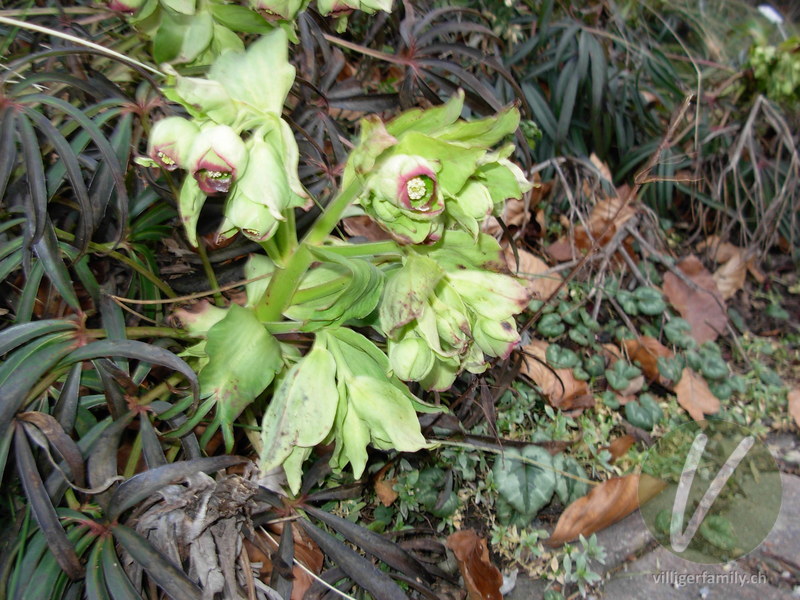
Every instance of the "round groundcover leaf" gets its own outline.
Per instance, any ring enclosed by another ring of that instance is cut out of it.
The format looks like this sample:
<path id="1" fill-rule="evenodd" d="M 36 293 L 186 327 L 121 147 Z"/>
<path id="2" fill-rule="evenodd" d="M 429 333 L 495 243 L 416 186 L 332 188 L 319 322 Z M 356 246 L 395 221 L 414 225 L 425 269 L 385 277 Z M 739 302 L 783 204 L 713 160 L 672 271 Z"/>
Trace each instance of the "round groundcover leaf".
<path id="1" fill-rule="evenodd" d="M 321 442 L 329 433 L 332 427 L 338 402 L 335 374 L 336 364 L 329 350 L 315 346 L 306 356 L 290 370 L 276 391 L 263 419 L 262 432 L 263 447 L 260 462 L 261 470 L 266 471 L 281 464 L 291 453 L 295 446 L 311 447 Z"/>
<path id="2" fill-rule="evenodd" d="M 520 451 L 508 449 L 505 454 L 495 460 L 493 471 L 494 480 L 499 493 L 514 509 L 523 514 L 533 516 L 542 508 L 550 502 L 556 486 L 556 476 L 554 472 L 552 458 L 548 452 L 540 447 L 531 445 L 524 448 Z M 538 464 L 533 464 L 516 460 L 521 456 Z"/>
<path id="3" fill-rule="evenodd" d="M 270 383 L 282 365 L 280 345 L 258 320 L 253 311 L 232 303 L 226 316 L 209 330 L 205 349 L 210 361 L 199 375 L 201 393 L 204 397 L 214 396 L 217 403 L 217 413 L 222 424 L 230 424 Z"/>
<path id="4" fill-rule="evenodd" d="M 562 473 L 556 473 L 556 480 L 555 491 L 559 499 L 564 506 L 567 506 L 579 498 L 584 496 L 588 491 L 588 484 L 584 481 L 571 477 L 566 476 Z M 584 479 L 588 478 L 585 471 L 575 458 L 558 453 L 553 459 L 554 467 L 560 471 Z"/>

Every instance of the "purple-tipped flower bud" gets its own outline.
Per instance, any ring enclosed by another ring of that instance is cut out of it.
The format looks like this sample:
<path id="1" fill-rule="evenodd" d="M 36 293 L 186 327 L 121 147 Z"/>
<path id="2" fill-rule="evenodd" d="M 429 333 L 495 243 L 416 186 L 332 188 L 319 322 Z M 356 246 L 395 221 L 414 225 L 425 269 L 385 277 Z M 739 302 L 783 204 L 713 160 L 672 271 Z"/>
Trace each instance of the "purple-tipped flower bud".
<path id="1" fill-rule="evenodd" d="M 199 130 L 194 123 L 183 118 L 175 116 L 166 118 L 159 121 L 154 125 L 149 136 L 148 156 L 166 170 L 171 171 L 181 168 L 187 168 L 191 151 Z"/>
<path id="2" fill-rule="evenodd" d="M 231 128 L 225 125 L 217 125 L 201 131 L 195 139 L 189 162 L 189 168 L 193 176 L 197 181 L 200 188 L 206 195 L 215 195 L 227 193 L 233 183 L 243 172 L 247 164 L 248 153 L 240 136 Z"/>

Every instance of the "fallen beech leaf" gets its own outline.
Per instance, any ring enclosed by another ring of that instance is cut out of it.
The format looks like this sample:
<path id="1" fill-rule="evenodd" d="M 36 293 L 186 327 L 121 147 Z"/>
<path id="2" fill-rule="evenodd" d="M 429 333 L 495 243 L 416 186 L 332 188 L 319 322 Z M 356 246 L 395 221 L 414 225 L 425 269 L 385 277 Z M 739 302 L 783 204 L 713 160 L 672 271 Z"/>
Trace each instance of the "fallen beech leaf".
<path id="1" fill-rule="evenodd" d="M 477 535 L 474 530 L 462 530 L 452 534 L 446 539 L 446 544 L 454 553 L 467 590 L 469 600 L 502 600 L 500 589 L 503 583 L 503 577 L 499 570 L 490 561 L 486 540 Z"/>
<path id="2" fill-rule="evenodd" d="M 691 335 L 699 343 L 715 340 L 727 325 L 727 316 L 725 310 L 724 300 L 712 276 L 695 255 L 689 255 L 676 265 L 699 289 L 693 289 L 675 274 L 671 272 L 665 274 L 662 288 L 669 301 L 678 311 L 684 319 L 692 325 Z"/>
<path id="3" fill-rule="evenodd" d="M 548 274 L 550 268 L 542 259 L 523 249 L 516 249 L 519 260 L 519 268 L 517 272 L 517 265 L 512 248 L 507 246 L 504 251 L 506 262 L 510 271 L 527 280 L 525 287 L 533 299 L 546 299 L 558 288 L 562 281 L 562 277 L 558 273 Z"/>
<path id="4" fill-rule="evenodd" d="M 706 414 L 712 414 L 720 411 L 720 402 L 711 392 L 704 378 L 697 374 L 690 368 L 687 367 L 683 369 L 681 378 L 674 388 L 678 402 L 689 414 L 696 421 L 704 420 Z"/>
<path id="5" fill-rule="evenodd" d="M 593 151 L 590 156 L 590 161 L 597 169 L 602 177 L 608 182 L 613 183 L 613 178 L 609 166 L 604 162 L 603 162 Z"/>
<path id="6" fill-rule="evenodd" d="M 788 407 L 790 415 L 792 416 L 796 424 L 800 427 L 800 388 L 795 388 L 790 390 L 787 397 L 788 399 Z"/>
<path id="7" fill-rule="evenodd" d="M 321 573 L 324 560 L 322 552 L 314 541 L 309 538 L 297 527 L 293 527 L 294 557 L 316 575 Z M 259 547 L 246 540 L 244 542 L 251 562 L 260 562 L 259 578 L 268 585 L 273 569 L 272 557 L 264 554 Z M 316 580 L 299 566 L 295 564 L 292 569 L 293 582 L 291 600 L 302 600 L 306 592 Z M 274 551 L 278 548 L 278 541 L 284 525 L 279 523 L 270 526 L 271 536 L 256 531 L 255 535 L 260 539 L 261 545 Z"/>
<path id="8" fill-rule="evenodd" d="M 608 450 L 612 458 L 612 462 L 615 461 L 625 455 L 628 451 L 635 443 L 635 438 L 631 435 L 627 434 L 616 438 L 604 449 Z"/>
<path id="9" fill-rule="evenodd" d="M 649 381 L 660 381 L 664 378 L 659 373 L 657 361 L 659 357 L 670 358 L 674 356 L 672 351 L 671 351 L 654 338 L 648 336 L 644 336 L 636 339 L 626 339 L 623 343 L 625 349 L 629 357 L 632 362 L 638 362 L 641 366 L 643 372 Z"/>
<path id="10" fill-rule="evenodd" d="M 396 478 L 386 481 L 385 476 L 387 470 L 391 463 L 387 463 L 376 475 L 374 486 L 376 494 L 383 505 L 387 507 L 391 506 L 397 498 L 399 494 L 395 491 L 393 487 L 397 480 Z"/>
<path id="11" fill-rule="evenodd" d="M 723 299 L 727 300 L 734 296 L 745 284 L 747 269 L 741 253 L 733 256 L 725 262 L 714 272 L 713 277 L 721 294 Z"/>
<path id="12" fill-rule="evenodd" d="M 539 340 L 534 340 L 524 347 L 523 360 L 520 372 L 529 378 L 541 388 L 543 394 L 548 400 L 552 406 L 565 410 L 586 406 L 586 401 L 583 397 L 589 395 L 587 382 L 576 380 L 571 369 L 553 369 L 546 364 L 546 353 L 549 343 Z"/>
<path id="13" fill-rule="evenodd" d="M 357 236 L 366 238 L 369 241 L 391 240 L 391 236 L 379 226 L 376 222 L 366 215 L 358 215 L 345 218 L 342 222 L 346 233 L 351 236 Z"/>
<path id="14" fill-rule="evenodd" d="M 546 542 L 548 546 L 559 546 L 582 535 L 588 536 L 617 522 L 638 508 L 640 502 L 646 502 L 661 491 L 667 484 L 646 474 L 630 474 L 620 477 L 615 477 L 605 481 L 596 486 L 585 496 L 570 504 L 562 514 L 553 533 Z M 642 491 L 639 490 L 640 476 L 642 480 Z"/>

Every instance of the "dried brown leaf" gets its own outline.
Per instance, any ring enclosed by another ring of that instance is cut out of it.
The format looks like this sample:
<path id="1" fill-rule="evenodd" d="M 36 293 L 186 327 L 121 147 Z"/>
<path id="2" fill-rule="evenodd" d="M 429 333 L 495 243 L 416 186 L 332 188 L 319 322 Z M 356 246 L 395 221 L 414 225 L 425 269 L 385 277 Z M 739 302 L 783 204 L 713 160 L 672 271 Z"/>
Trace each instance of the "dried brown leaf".
<path id="1" fill-rule="evenodd" d="M 393 486 L 397 483 L 397 479 L 386 480 L 385 477 L 387 470 L 391 463 L 387 463 L 376 475 L 374 486 L 375 492 L 382 504 L 387 507 L 391 506 L 397 498 L 399 494 L 395 491 Z"/>
<path id="2" fill-rule="evenodd" d="M 517 249 L 517 255 L 519 259 L 519 266 L 517 272 L 517 263 L 512 249 L 508 246 L 504 251 L 506 262 L 510 271 L 527 280 L 525 287 L 529 294 L 535 299 L 545 300 L 558 288 L 562 281 L 562 277 L 556 273 L 548 273 L 550 268 L 542 259 L 523 249 Z"/>
<path id="3" fill-rule="evenodd" d="M 787 394 L 789 414 L 793 417 L 796 424 L 800 427 L 800 388 L 794 388 Z"/>
<path id="4" fill-rule="evenodd" d="M 562 514 L 553 533 L 547 541 L 549 546 L 559 546 L 582 535 L 588 536 L 617 522 L 638 508 L 640 500 L 644 503 L 657 494 L 665 487 L 665 483 L 646 474 L 631 474 L 620 477 L 614 477 L 597 485 L 585 496 L 570 504 Z M 642 484 L 640 492 L 640 477 Z"/>
<path id="5" fill-rule="evenodd" d="M 491 562 L 486 541 L 473 530 L 462 530 L 451 534 L 447 539 L 446 544 L 454 553 L 467 590 L 469 600 L 502 600 L 500 589 L 503 583 L 503 577 L 499 570 Z"/>
<path id="6" fill-rule="evenodd" d="M 623 343 L 625 349 L 631 361 L 639 363 L 645 376 L 650 381 L 660 381 L 663 379 L 659 373 L 657 361 L 659 357 L 670 358 L 674 356 L 671 350 L 667 348 L 656 339 L 648 336 L 644 336 L 636 339 L 626 339 Z"/>
<path id="7" fill-rule="evenodd" d="M 695 421 L 699 421 L 705 419 L 705 414 L 714 414 L 720 410 L 720 404 L 719 399 L 714 396 L 710 390 L 704 378 L 697 374 L 691 368 L 686 367 L 683 370 L 680 381 L 673 387 L 679 404 L 684 408 Z"/>
<path id="8" fill-rule="evenodd" d="M 351 236 L 356 237 L 362 237 L 370 241 L 379 241 L 391 239 L 391 236 L 379 226 L 376 222 L 366 215 L 359 215 L 346 218 L 342 221 L 346 233 Z"/>
<path id="9" fill-rule="evenodd" d="M 587 382 L 576 380 L 571 369 L 553 369 L 546 364 L 546 351 L 549 343 L 539 340 L 534 340 L 524 347 L 523 360 L 520 372 L 529 378 L 541 388 L 543 394 L 553 406 L 565 410 L 586 406 L 585 396 L 590 395 Z"/>
<path id="10" fill-rule="evenodd" d="M 727 323 L 724 300 L 713 277 L 696 256 L 689 255 L 677 264 L 677 268 L 681 270 L 687 278 L 695 284 L 698 289 L 694 289 L 675 274 L 670 271 L 664 275 L 663 291 L 669 301 L 678 311 L 684 319 L 692 325 L 691 335 L 699 343 L 715 340 L 725 328 Z"/>
<path id="11" fill-rule="evenodd" d="M 613 462 L 625 455 L 631 447 L 635 444 L 636 440 L 632 435 L 626 434 L 614 439 L 605 449 L 607 449 L 611 455 Z"/>

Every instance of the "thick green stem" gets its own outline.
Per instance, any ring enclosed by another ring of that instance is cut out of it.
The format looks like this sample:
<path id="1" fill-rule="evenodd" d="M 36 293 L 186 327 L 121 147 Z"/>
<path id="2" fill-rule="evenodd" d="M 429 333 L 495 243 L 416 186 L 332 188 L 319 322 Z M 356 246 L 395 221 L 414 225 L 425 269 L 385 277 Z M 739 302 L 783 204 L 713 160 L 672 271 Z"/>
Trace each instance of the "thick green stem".
<path id="1" fill-rule="evenodd" d="M 289 305 L 302 277 L 313 261 L 313 256 L 308 247 L 319 245 L 329 236 L 340 219 L 344 211 L 356 197 L 361 189 L 361 183 L 353 183 L 339 194 L 326 208 L 311 228 L 296 250 L 290 257 L 283 268 L 276 270 L 271 279 L 264 296 L 260 299 L 255 308 L 258 318 L 262 321 L 278 321 L 284 311 Z"/>
<path id="2" fill-rule="evenodd" d="M 391 240 L 383 240 L 385 241 L 372 242 L 360 244 L 347 244 L 326 246 L 325 250 L 343 257 L 373 256 L 383 254 L 395 254 L 399 256 L 403 254 L 402 250 L 397 243 Z"/>
<path id="3" fill-rule="evenodd" d="M 209 283 L 210 289 L 217 290 L 219 287 L 215 272 L 207 254 L 205 246 L 202 240 L 199 240 L 198 247 L 198 251 L 203 267 L 204 272 Z M 213 295 L 216 306 L 221 308 L 225 306 L 225 301 L 221 293 L 217 291 Z"/>
<path id="4" fill-rule="evenodd" d="M 126 337 L 129 339 L 135 339 L 155 337 L 161 337 L 191 341 L 198 340 L 199 336 L 193 335 L 184 330 L 169 327 L 155 326 L 143 326 L 139 327 L 126 327 Z M 90 329 L 85 332 L 87 336 L 95 339 L 99 339 L 107 337 L 107 331 L 104 329 Z"/>

